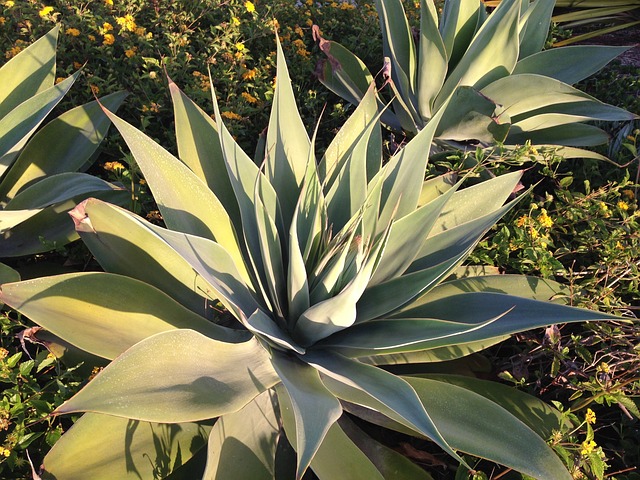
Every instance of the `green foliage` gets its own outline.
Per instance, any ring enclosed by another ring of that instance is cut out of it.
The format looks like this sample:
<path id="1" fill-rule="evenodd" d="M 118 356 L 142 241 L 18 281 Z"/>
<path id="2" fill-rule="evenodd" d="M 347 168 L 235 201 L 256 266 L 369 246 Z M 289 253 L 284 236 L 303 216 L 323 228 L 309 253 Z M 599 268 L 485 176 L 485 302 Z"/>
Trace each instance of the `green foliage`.
<path id="1" fill-rule="evenodd" d="M 349 412 L 369 423 L 430 440 L 460 462 L 459 451 L 485 458 L 536 478 L 571 478 L 560 460 L 546 444 L 542 427 L 559 420 L 552 409 L 529 396 L 497 395 L 490 382 L 467 382 L 452 375 L 397 375 L 382 367 L 430 363 L 467 356 L 520 331 L 553 323 L 605 319 L 610 316 L 545 301 L 563 289 L 557 284 L 526 277 L 497 276 L 451 277 L 488 229 L 518 202 L 505 203 L 522 176 L 513 172 L 467 188 L 447 177 L 423 181 L 428 151 L 446 103 L 408 144 L 383 164 L 374 85 L 318 162 L 298 112 L 282 49 L 277 43 L 277 81 L 265 144 L 257 165 L 232 139 L 214 97 L 215 122 L 172 83 L 179 160 L 131 125 L 105 110 L 127 143 L 153 193 L 167 228 L 157 227 L 120 208 L 94 198 L 84 202 L 71 212 L 78 232 L 107 273 L 75 273 L 1 285 L 0 299 L 64 341 L 112 363 L 55 413 L 92 412 L 82 417 L 44 459 L 43 478 L 150 478 L 188 467 L 208 434 L 209 440 L 204 478 L 274 477 L 276 468 L 293 460 L 297 479 L 310 469 L 320 478 L 336 478 L 337 470 L 351 478 L 430 478 L 422 469 L 360 430 L 342 412 Z M 96 430 L 110 429 L 113 422 L 120 422 L 107 448 L 85 455 Z M 158 442 L 156 423 L 177 424 L 171 443 Z M 231 318 L 214 315 L 219 301 Z M 136 425 L 133 441 L 124 433 L 132 421 Z M 297 455 L 281 454 L 288 440 Z M 236 435 L 248 422 L 254 429 Z M 86 463 L 68 462 L 69 458 L 86 458 Z M 238 454 L 248 460 L 229 464 Z M 159 458 L 155 464 L 138 459 Z"/>
<path id="2" fill-rule="evenodd" d="M 3 242 L 2 257 L 13 257 L 42 252 L 61 246 L 78 237 L 66 215 L 79 201 L 93 195 L 116 202 L 122 197 L 121 189 L 100 179 L 78 172 L 90 167 L 92 157 L 109 128 L 110 122 L 101 111 L 97 101 L 71 110 L 61 115 L 36 132 L 39 126 L 65 95 L 77 77 L 78 73 L 54 85 L 55 73 L 56 43 L 58 27 L 18 54 L 0 68 L 0 82 L 4 85 L 0 100 L 0 231 Z M 103 103 L 116 109 L 125 97 L 121 92 L 102 98 Z"/>
<path id="3" fill-rule="evenodd" d="M 420 3 L 421 19 L 415 40 L 400 0 L 377 0 L 385 61 L 382 73 L 384 84 L 390 87 L 390 108 L 383 113 L 382 121 L 392 128 L 414 134 L 426 126 L 436 110 L 453 95 L 436 133 L 436 138 L 446 141 L 519 144 L 531 141 L 537 144 L 588 146 L 606 143 L 607 137 L 603 131 L 584 122 L 596 120 L 607 121 L 632 120 L 635 116 L 621 109 L 604 104 L 570 86 L 597 71 L 622 52 L 624 48 L 589 46 L 543 50 L 554 4 L 552 0 L 538 0 L 532 3 L 515 0 L 504 1 L 488 16 L 481 1 L 445 1 L 440 17 L 432 0 L 424 0 Z M 326 40 L 317 32 L 318 45 L 328 58 L 319 65 L 319 80 L 347 101 L 358 104 L 374 77 L 362 61 L 339 43 Z M 380 99 L 381 108 L 388 101 Z"/>

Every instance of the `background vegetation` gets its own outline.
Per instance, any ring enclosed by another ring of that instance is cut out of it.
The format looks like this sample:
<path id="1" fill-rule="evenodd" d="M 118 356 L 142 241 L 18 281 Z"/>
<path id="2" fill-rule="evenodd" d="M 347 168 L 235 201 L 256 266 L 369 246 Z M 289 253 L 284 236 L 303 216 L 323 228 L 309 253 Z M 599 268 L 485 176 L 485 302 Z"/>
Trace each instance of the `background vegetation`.
<path id="1" fill-rule="evenodd" d="M 0 54 L 7 60 L 59 22 L 63 24 L 58 51 L 58 78 L 65 78 L 82 67 L 84 74 L 58 108 L 61 112 L 101 95 L 123 89 L 131 92 L 119 114 L 175 153 L 172 110 L 165 73 L 211 114 L 209 68 L 225 119 L 246 150 L 253 151 L 267 122 L 275 72 L 274 28 L 278 31 L 285 50 L 301 114 L 310 131 L 325 107 L 318 143 L 324 145 L 352 109 L 321 86 L 312 73 L 320 56 L 311 35 L 311 24 L 319 24 L 325 37 L 338 39 L 372 68 L 381 63 L 378 21 L 372 2 L 328 1 L 273 1 L 109 0 L 90 2 L 64 0 L 42 3 L 30 0 L 0 0 Z M 631 317 L 640 309 L 638 290 L 640 259 L 638 192 L 638 126 L 620 125 L 612 134 L 609 163 L 587 160 L 567 160 L 527 144 L 513 155 L 483 151 L 436 158 L 430 172 L 463 171 L 479 163 L 495 174 L 517 167 L 526 167 L 525 184 L 538 183 L 529 198 L 503 219 L 473 254 L 471 262 L 488 265 L 503 272 L 518 272 L 553 278 L 570 286 L 572 303 Z M 577 419 L 578 429 L 559 433 L 550 440 L 577 478 L 639 479 L 632 466 L 640 464 L 640 333 L 624 322 L 617 324 L 560 326 L 519 336 L 491 350 L 489 358 L 476 358 L 475 372 L 511 383 L 550 402 Z M 31 469 L 26 459 L 27 447 L 36 467 L 47 450 L 70 424 L 69 419 L 51 418 L 47 414 L 76 391 L 92 373 L 56 362 L 43 346 L 30 344 L 29 322 L 9 310 L 1 314 L 0 380 L 3 391 L 0 401 L 0 478 L 30 478 Z M 131 208 L 152 220 L 161 221 L 135 164 L 116 134 L 111 133 L 92 172 L 131 189 Z M 639 114 L 640 67 L 617 65 L 584 82 L 580 88 L 602 100 Z M 55 253 L 10 261 L 26 278 L 46 272 L 97 268 L 82 245 L 74 244 Z M 449 461 L 425 444 L 397 445 L 413 453 L 414 459 L 442 478 L 454 478 L 441 464 Z M 481 463 L 472 478 L 509 478 L 507 473 Z M 402 140 L 387 132 L 385 140 L 389 146 Z M 417 19 L 414 2 L 406 2 L 408 13 Z M 470 478 L 464 470 L 456 478 Z"/>

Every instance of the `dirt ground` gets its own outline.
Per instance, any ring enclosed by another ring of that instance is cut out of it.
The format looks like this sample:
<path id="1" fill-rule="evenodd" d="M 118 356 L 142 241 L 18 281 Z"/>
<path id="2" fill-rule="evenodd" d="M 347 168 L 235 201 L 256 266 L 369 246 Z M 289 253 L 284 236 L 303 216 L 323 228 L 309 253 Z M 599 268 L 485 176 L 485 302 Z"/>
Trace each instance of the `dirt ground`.
<path id="1" fill-rule="evenodd" d="M 618 31 L 585 41 L 584 44 L 616 45 L 634 46 L 617 58 L 622 64 L 640 67 L 640 26 L 635 26 L 635 27 Z"/>

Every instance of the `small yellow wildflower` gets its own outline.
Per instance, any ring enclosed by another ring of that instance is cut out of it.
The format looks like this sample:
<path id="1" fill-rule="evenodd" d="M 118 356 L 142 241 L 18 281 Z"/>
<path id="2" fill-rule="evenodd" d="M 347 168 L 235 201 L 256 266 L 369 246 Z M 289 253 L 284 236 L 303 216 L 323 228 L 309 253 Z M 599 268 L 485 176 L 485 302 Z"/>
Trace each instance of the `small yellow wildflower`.
<path id="1" fill-rule="evenodd" d="M 117 173 L 121 171 L 125 170 L 125 168 L 123 164 L 117 161 L 113 161 L 109 162 L 105 162 L 104 166 L 103 166 L 106 171 L 116 172 Z"/>
<path id="2" fill-rule="evenodd" d="M 0 15 L 0 25 L 4 25 L 6 21 L 5 17 L 1 17 Z"/>
<path id="3" fill-rule="evenodd" d="M 49 15 L 53 12 L 54 8 L 50 6 L 45 6 L 47 7 L 42 8 L 38 13 L 41 18 L 43 18 Z"/>
<path id="4" fill-rule="evenodd" d="M 93 84 L 91 84 L 90 86 L 91 92 L 92 90 L 93 95 L 98 95 L 100 91 L 99 87 L 97 85 Z"/>
<path id="5" fill-rule="evenodd" d="M 103 44 L 106 45 L 110 45 L 114 44 L 115 40 L 115 38 L 113 34 L 108 33 L 103 35 Z"/>
<path id="6" fill-rule="evenodd" d="M 8 0 L 4 2 L 5 7 L 8 8 L 12 8 L 15 4 L 16 3 L 12 0 Z"/>
<path id="7" fill-rule="evenodd" d="M 239 121 L 243 119 L 240 115 L 234 112 L 230 111 L 225 111 L 221 113 L 221 116 L 226 118 L 230 120 L 235 120 Z"/>
<path id="8" fill-rule="evenodd" d="M 241 52 L 245 51 L 245 47 L 244 43 L 240 42 L 239 42 L 235 44 L 235 48 L 240 52 Z"/>
<path id="9" fill-rule="evenodd" d="M 0 446 L 0 455 L 5 457 L 9 457 L 11 455 L 11 451 L 8 449 L 2 446 L 1 448 Z"/>
<path id="10" fill-rule="evenodd" d="M 352 4 L 347 2 L 344 2 L 340 5 L 340 9 L 343 10 L 351 10 L 355 9 L 355 6 Z"/>
<path id="11" fill-rule="evenodd" d="M 140 179 L 138 183 L 141 185 L 143 185 L 143 186 L 147 184 L 146 180 L 144 179 Z"/>
<path id="12" fill-rule="evenodd" d="M 597 368 L 598 372 L 605 373 L 605 374 L 610 373 L 610 366 L 605 362 L 601 362 L 598 366 Z"/>
<path id="13" fill-rule="evenodd" d="M 247 11 L 247 12 L 252 13 L 255 11 L 255 6 L 251 1 L 247 0 L 244 5 Z"/>
<path id="14" fill-rule="evenodd" d="M 100 373 L 103 369 L 103 367 L 93 367 L 93 368 L 89 377 L 89 380 L 91 380 Z M 115 163 L 117 163 L 116 161 Z"/>
<path id="15" fill-rule="evenodd" d="M 127 14 L 123 17 L 118 17 L 117 16 L 116 21 L 120 27 L 126 31 L 135 31 L 136 27 L 136 25 L 134 17 L 130 14 Z"/>
<path id="16" fill-rule="evenodd" d="M 528 217 L 527 215 L 523 215 L 516 220 L 516 226 L 519 227 L 523 227 L 528 221 Z"/>
<path id="17" fill-rule="evenodd" d="M 11 423 L 9 419 L 10 419 L 10 413 L 6 410 L 1 410 L 0 413 L 0 431 L 4 430 L 8 430 L 9 427 Z"/>
<path id="18" fill-rule="evenodd" d="M 134 31 L 134 33 L 138 36 L 145 36 L 146 32 L 146 29 L 147 28 L 138 26 Z"/>
<path id="19" fill-rule="evenodd" d="M 531 237 L 534 239 L 539 237 L 539 233 L 537 229 L 533 227 L 530 227 L 529 232 Z"/>
<path id="20" fill-rule="evenodd" d="M 0 360 L 1 360 L 7 357 L 9 352 L 6 348 L 0 347 Z"/>
<path id="21" fill-rule="evenodd" d="M 624 247 L 620 241 L 617 241 L 615 247 L 615 248 L 619 250 L 623 250 L 624 248 Z"/>
<path id="22" fill-rule="evenodd" d="M 152 79 L 156 79 L 157 77 L 157 72 L 153 71 L 152 70 L 149 74 L 149 78 Z"/>
<path id="23" fill-rule="evenodd" d="M 236 26 L 240 25 L 240 21 L 237 17 L 233 16 L 231 19 L 231 21 L 232 25 Z"/>
<path id="24" fill-rule="evenodd" d="M 624 201 L 621 200 L 617 202 L 617 207 L 621 210 L 625 211 L 629 209 L 629 205 Z"/>
<path id="25" fill-rule="evenodd" d="M 113 6 L 113 0 L 104 0 L 104 3 L 108 6 Z"/>
<path id="26" fill-rule="evenodd" d="M 109 23 L 108 22 L 104 22 L 100 30 L 102 32 L 108 32 L 112 30 L 113 30 L 113 26 Z"/>
<path id="27" fill-rule="evenodd" d="M 294 30 L 296 34 L 297 34 L 301 37 L 304 37 L 304 32 L 300 26 L 296 26 Z"/>
<path id="28" fill-rule="evenodd" d="M 581 455 L 588 455 L 593 452 L 593 451 L 597 446 L 597 444 L 592 440 L 588 441 L 584 441 L 581 446 L 581 452 L 580 450 Z"/>
<path id="29" fill-rule="evenodd" d="M 255 69 L 250 69 L 252 70 L 248 70 L 242 74 L 242 79 L 245 80 L 254 80 L 257 74 L 257 70 Z"/>
<path id="30" fill-rule="evenodd" d="M 9 59 L 15 56 L 22 51 L 22 47 L 18 45 L 15 45 L 5 53 L 5 57 L 8 59 Z"/>
<path id="31" fill-rule="evenodd" d="M 92 42 L 94 42 L 96 39 L 97 38 L 93 35 L 89 34 L 87 38 Z"/>
<path id="32" fill-rule="evenodd" d="M 55 81 L 55 84 L 58 84 L 65 80 L 64 79 L 63 77 L 57 77 Z"/>
<path id="33" fill-rule="evenodd" d="M 247 92 L 242 92 L 241 95 L 248 103 L 253 104 L 257 103 L 258 101 L 258 99 L 249 93 Z"/>
<path id="34" fill-rule="evenodd" d="M 137 51 L 137 47 L 133 47 L 124 51 L 127 58 L 131 58 L 135 55 Z"/>
<path id="35" fill-rule="evenodd" d="M 589 408 L 588 407 L 586 413 L 585 417 L 585 421 L 589 424 L 595 424 L 596 422 L 596 415 L 594 411 Z"/>
<path id="36" fill-rule="evenodd" d="M 547 213 L 546 209 L 541 209 L 541 213 L 537 218 L 538 222 L 544 227 L 549 228 L 551 228 L 554 224 L 553 220 L 547 215 Z"/>
<path id="37" fill-rule="evenodd" d="M 74 61 L 73 64 L 73 66 L 76 70 L 82 68 L 83 64 L 79 63 L 81 62 Z"/>
<path id="38" fill-rule="evenodd" d="M 307 26 L 311 27 L 313 24 L 313 20 L 309 19 L 307 19 L 306 22 Z"/>
<path id="39" fill-rule="evenodd" d="M 78 37 L 80 35 L 80 31 L 78 29 L 74 28 L 69 28 L 65 30 L 65 32 L 66 34 L 74 37 Z"/>

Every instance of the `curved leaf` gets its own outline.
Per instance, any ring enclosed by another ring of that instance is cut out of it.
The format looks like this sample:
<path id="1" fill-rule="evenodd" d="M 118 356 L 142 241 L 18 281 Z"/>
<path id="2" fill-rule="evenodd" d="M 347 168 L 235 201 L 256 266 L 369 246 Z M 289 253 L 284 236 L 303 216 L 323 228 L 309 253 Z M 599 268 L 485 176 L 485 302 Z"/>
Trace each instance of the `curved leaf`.
<path id="1" fill-rule="evenodd" d="M 206 337 L 192 330 L 173 330 L 154 335 L 141 341 L 122 354 L 101 372 L 75 396 L 56 409 L 55 414 L 88 411 L 146 421 L 175 423 L 199 421 L 238 411 L 261 393 L 276 384 L 279 380 L 270 363 L 268 354 L 255 339 L 242 343 L 226 343 Z"/>

